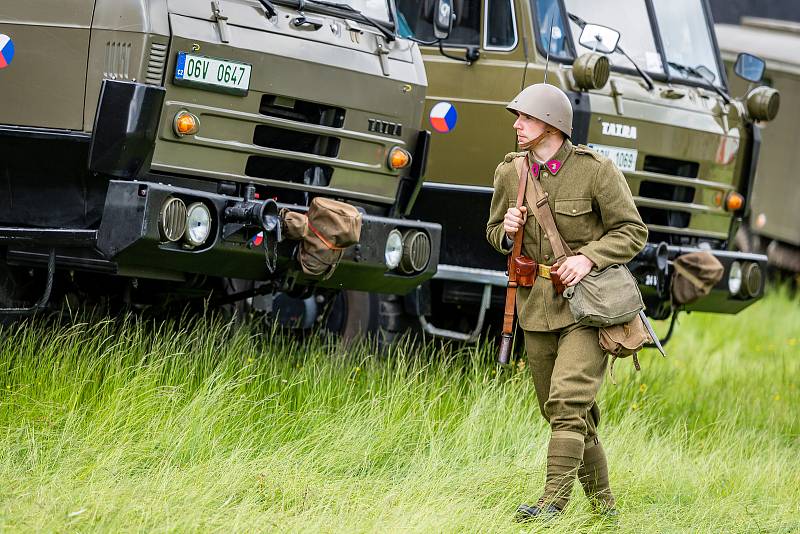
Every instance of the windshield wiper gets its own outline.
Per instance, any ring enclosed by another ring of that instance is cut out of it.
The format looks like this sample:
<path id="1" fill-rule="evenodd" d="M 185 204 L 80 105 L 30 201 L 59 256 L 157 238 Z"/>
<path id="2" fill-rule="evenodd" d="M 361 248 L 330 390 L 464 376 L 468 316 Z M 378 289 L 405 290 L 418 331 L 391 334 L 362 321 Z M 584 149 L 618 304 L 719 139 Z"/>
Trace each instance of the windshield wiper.
<path id="1" fill-rule="evenodd" d="M 615 51 L 618 52 L 628 59 L 634 67 L 637 73 L 643 78 L 647 85 L 648 90 L 653 90 L 655 86 L 652 79 L 617 43 Z M 587 22 L 583 19 L 571 13 L 568 13 L 568 18 L 580 28 L 583 29 Z"/>
<path id="2" fill-rule="evenodd" d="M 271 20 L 273 17 L 277 16 L 277 12 L 270 0 L 257 0 L 264 8 L 268 16 Z"/>
<path id="3" fill-rule="evenodd" d="M 713 83 L 715 77 L 712 71 L 707 67 L 700 65 L 697 67 L 693 67 L 670 61 L 668 61 L 668 65 L 676 69 L 700 79 L 708 83 L 714 91 L 722 97 L 726 104 L 730 104 L 730 98 L 720 89 Z M 707 72 L 710 78 L 702 73 L 703 71 Z"/>
<path id="4" fill-rule="evenodd" d="M 315 4 L 333 8 L 355 15 L 357 17 L 347 17 L 359 21 L 364 22 L 378 29 L 388 41 L 394 41 L 396 36 L 377 21 L 365 15 L 359 10 L 347 4 L 324 1 L 325 0 L 306 0 L 307 3 Z"/>

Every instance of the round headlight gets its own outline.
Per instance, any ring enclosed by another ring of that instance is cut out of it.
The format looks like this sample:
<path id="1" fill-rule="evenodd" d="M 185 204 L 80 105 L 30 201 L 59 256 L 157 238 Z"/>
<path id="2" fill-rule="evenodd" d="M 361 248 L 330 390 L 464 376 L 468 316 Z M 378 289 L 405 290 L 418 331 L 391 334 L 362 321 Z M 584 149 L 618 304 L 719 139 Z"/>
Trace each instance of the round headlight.
<path id="1" fill-rule="evenodd" d="M 185 204 L 181 199 L 174 197 L 169 197 L 164 201 L 159 214 L 159 230 L 162 240 L 172 242 L 178 241 L 184 234 L 186 227 L 186 223 L 187 209 Z"/>
<path id="2" fill-rule="evenodd" d="M 742 283 L 742 269 L 741 265 L 738 261 L 734 261 L 731 265 L 729 272 L 728 279 L 728 287 L 731 295 L 737 295 L 741 289 Z"/>
<path id="3" fill-rule="evenodd" d="M 760 291 L 762 283 L 762 274 L 760 266 L 757 263 L 753 262 L 747 264 L 743 269 L 743 284 L 744 292 L 747 297 L 755 297 Z"/>
<path id="4" fill-rule="evenodd" d="M 209 209 L 202 202 L 197 202 L 192 204 L 188 207 L 185 239 L 187 243 L 193 246 L 199 246 L 206 242 L 210 234 L 211 228 L 211 217 Z"/>
<path id="5" fill-rule="evenodd" d="M 388 269 L 395 269 L 400 263 L 402 256 L 403 249 L 402 236 L 400 232 L 396 229 L 390 231 L 388 235 L 385 247 L 385 263 Z"/>

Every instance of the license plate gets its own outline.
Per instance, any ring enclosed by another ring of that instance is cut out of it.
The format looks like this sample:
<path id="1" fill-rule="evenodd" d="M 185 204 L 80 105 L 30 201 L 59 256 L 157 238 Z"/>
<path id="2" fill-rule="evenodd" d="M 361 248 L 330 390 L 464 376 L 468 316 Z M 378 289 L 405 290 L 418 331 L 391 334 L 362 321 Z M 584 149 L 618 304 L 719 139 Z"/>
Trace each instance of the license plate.
<path id="1" fill-rule="evenodd" d="M 597 152 L 611 159 L 621 171 L 635 171 L 635 167 L 637 158 L 638 151 L 635 149 L 631 149 L 589 143 L 588 146 Z"/>
<path id="2" fill-rule="evenodd" d="M 248 64 L 179 52 L 177 60 L 175 75 L 175 83 L 181 85 L 195 86 L 204 89 L 239 95 L 247 95 L 249 88 L 252 66 Z"/>

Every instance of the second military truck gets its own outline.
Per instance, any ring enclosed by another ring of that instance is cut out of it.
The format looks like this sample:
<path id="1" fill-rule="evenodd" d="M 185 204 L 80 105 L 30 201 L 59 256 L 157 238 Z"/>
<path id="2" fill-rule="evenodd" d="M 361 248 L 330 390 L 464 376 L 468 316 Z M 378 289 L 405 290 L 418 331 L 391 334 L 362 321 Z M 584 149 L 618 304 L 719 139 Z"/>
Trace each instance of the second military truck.
<path id="1" fill-rule="evenodd" d="M 756 91 L 743 100 L 731 99 L 707 4 L 702 0 L 462 0 L 454 1 L 454 29 L 440 47 L 422 47 L 429 81 L 426 109 L 433 136 L 425 183 L 412 213 L 420 218 L 441 223 L 443 230 L 440 264 L 436 277 L 407 299 L 406 307 L 428 333 L 461 339 L 477 339 L 488 311 L 499 320 L 506 283 L 506 260 L 484 241 L 494 169 L 506 153 L 516 150 L 512 117 L 504 106 L 526 85 L 542 82 L 549 62 L 547 82 L 562 88 L 571 98 L 574 110 L 574 144 L 584 143 L 612 159 L 625 174 L 649 234 L 649 244 L 629 266 L 639 280 L 649 315 L 663 320 L 678 309 L 736 313 L 762 297 L 766 256 L 732 251 L 735 234 L 747 212 L 759 145 L 753 134 L 753 121 L 774 118 L 777 95 L 769 90 Z M 724 275 L 709 295 L 685 307 L 673 306 L 671 290 L 672 260 L 689 252 L 705 250 L 712 254 L 724 265 Z M 431 2 L 398 1 L 407 35 L 433 43 L 434 33 Z M 559 210 L 555 217 L 591 215 Z M 581 35 L 590 24 L 593 35 Z"/>

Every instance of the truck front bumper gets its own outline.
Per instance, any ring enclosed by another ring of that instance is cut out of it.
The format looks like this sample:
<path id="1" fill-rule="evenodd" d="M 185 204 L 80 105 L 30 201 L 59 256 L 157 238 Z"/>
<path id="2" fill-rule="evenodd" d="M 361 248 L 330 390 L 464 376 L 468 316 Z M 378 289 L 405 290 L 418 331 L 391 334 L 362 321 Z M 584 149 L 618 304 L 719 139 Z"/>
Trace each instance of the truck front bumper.
<path id="1" fill-rule="evenodd" d="M 305 276 L 294 258 L 300 242 L 284 240 L 277 247 L 277 268 L 271 273 L 267 268 L 264 247 L 258 245 L 257 229 L 243 229 L 228 236 L 224 217 L 225 209 L 242 198 L 151 182 L 131 181 L 110 181 L 96 244 L 102 255 L 114 265 L 116 274 L 169 279 L 182 278 L 188 273 L 257 280 L 284 278 L 303 285 L 400 294 L 406 293 L 434 275 L 437 268 L 441 229 L 437 224 L 363 214 L 360 243 L 346 249 L 331 278 L 320 280 Z M 211 234 L 201 246 L 189 247 L 182 241 L 168 242 L 163 237 L 159 221 L 165 200 L 177 197 L 189 205 L 195 202 L 202 202 L 211 212 Z M 403 233 L 412 230 L 425 233 L 430 240 L 430 255 L 423 268 L 407 273 L 386 267 L 385 252 L 388 234 L 395 229 Z M 281 208 L 302 212 L 308 209 L 303 206 L 277 204 Z"/>

